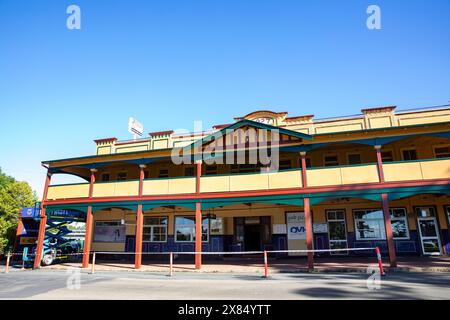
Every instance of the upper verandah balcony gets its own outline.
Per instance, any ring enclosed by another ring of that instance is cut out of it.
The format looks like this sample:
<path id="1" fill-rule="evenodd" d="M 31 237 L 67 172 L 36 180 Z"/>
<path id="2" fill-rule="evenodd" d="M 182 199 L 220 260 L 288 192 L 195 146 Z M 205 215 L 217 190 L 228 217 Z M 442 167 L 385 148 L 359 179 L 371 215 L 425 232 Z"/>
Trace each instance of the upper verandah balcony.
<path id="1" fill-rule="evenodd" d="M 314 135 L 310 141 L 297 134 L 297 139 L 288 138 L 278 145 L 282 162 L 289 158 L 290 165 L 277 172 L 242 173 L 229 166 L 217 171 L 210 170 L 204 165 L 198 191 L 193 165 L 169 166 L 170 149 L 166 149 L 122 154 L 97 156 L 48 162 L 50 172 L 74 174 L 89 179 L 91 169 L 96 168 L 96 181 L 93 185 L 91 199 L 99 199 L 170 196 L 192 196 L 198 193 L 209 195 L 228 193 L 257 192 L 275 192 L 283 190 L 299 190 L 306 187 L 310 188 L 333 187 L 376 184 L 380 182 L 379 169 L 377 162 L 377 154 L 373 146 L 382 145 L 381 154 L 383 161 L 384 182 L 429 181 L 440 179 L 450 179 L 450 153 L 444 154 L 450 145 L 450 123 L 431 124 L 339 133 Z M 79 184 L 51 186 L 48 191 L 47 200 L 82 199 L 89 197 L 89 184 Z M 146 164 L 146 177 L 143 181 L 141 196 L 139 192 L 139 164 Z M 300 152 L 305 153 L 307 187 L 303 183 L 300 161 Z M 248 151 L 255 147 L 247 144 L 244 149 Z M 112 179 L 124 180 L 126 181 L 101 181 Z M 108 179 L 101 178 L 105 174 L 109 174 Z M 119 176 L 121 169 L 126 175 Z"/>

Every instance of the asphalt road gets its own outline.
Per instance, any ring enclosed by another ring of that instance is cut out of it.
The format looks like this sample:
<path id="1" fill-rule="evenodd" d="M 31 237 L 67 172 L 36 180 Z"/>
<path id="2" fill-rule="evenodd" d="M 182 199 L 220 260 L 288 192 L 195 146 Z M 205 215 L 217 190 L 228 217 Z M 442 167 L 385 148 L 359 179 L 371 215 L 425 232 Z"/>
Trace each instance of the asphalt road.
<path id="1" fill-rule="evenodd" d="M 0 273 L 0 299 L 126 299 L 229 299 L 233 300 L 244 299 L 254 300 L 277 299 L 436 299 L 450 299 L 450 273 L 391 273 L 381 279 L 379 289 L 374 282 L 369 290 L 367 284 L 368 275 L 363 273 L 319 274 L 294 273 L 288 274 L 272 274 L 269 279 L 262 278 L 260 274 L 237 274 L 177 273 L 172 278 L 164 274 L 153 274 L 134 272 L 99 272 L 93 275 L 84 271 L 80 273 L 69 273 L 64 271 L 48 270 L 24 271 L 14 270 L 7 274 Z"/>

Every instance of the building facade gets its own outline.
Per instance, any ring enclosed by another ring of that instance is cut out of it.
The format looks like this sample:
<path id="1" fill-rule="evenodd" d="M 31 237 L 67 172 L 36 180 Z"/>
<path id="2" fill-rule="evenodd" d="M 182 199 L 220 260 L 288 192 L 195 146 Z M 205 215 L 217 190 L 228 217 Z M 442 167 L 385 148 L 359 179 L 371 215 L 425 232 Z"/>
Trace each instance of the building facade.
<path id="1" fill-rule="evenodd" d="M 316 119 L 311 115 L 290 117 L 287 112 L 257 111 L 236 119 L 230 124 L 215 125 L 209 132 L 179 133 L 173 131 L 153 132 L 145 139 L 122 141 L 112 138 L 96 140 L 96 155 L 42 162 L 48 170 L 43 199 L 35 267 L 40 266 L 47 216 L 58 210 L 78 210 L 86 215 L 83 267 L 89 264 L 89 251 L 135 252 L 136 269 L 141 266 L 142 252 L 298 250 L 303 249 L 336 249 L 361 248 L 378 246 L 395 267 L 397 255 L 440 255 L 450 251 L 450 106 L 443 106 L 406 111 L 396 111 L 395 107 L 364 109 L 359 115 L 328 119 Z M 63 185 L 51 185 L 51 177 L 56 174 L 68 174 L 82 177 L 87 183 Z M 341 255 L 365 254 L 364 252 L 337 251 L 330 254 Z M 312 269 L 315 255 L 308 253 L 308 265 Z M 196 268 L 201 267 L 201 254 L 195 256 Z"/>

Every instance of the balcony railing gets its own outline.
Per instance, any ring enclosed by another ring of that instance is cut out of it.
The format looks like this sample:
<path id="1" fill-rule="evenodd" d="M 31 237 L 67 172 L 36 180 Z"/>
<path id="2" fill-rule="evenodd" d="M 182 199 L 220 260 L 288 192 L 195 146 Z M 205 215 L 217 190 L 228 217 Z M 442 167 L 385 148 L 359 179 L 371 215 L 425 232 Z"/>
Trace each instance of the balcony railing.
<path id="1" fill-rule="evenodd" d="M 301 170 L 294 169 L 285 171 L 266 173 L 233 174 L 202 176 L 200 180 L 200 191 L 204 193 L 261 190 L 272 190 L 288 188 L 302 188 Z M 375 183 L 379 181 L 377 168 L 376 164 L 363 164 L 350 166 L 311 168 L 307 170 L 308 187 L 350 185 L 354 184 Z M 383 164 L 385 178 L 386 182 L 394 182 L 435 179 L 450 179 L 450 159 L 429 159 L 425 160 L 387 163 Z M 177 178 L 146 179 L 143 183 L 143 195 L 161 195 L 194 194 L 196 189 L 196 177 Z M 93 198 L 114 197 L 138 196 L 139 180 L 123 181 L 99 182 L 94 184 L 93 193 Z M 87 198 L 89 193 L 89 183 L 81 184 L 57 185 L 49 186 L 47 200 L 53 200 Z"/>

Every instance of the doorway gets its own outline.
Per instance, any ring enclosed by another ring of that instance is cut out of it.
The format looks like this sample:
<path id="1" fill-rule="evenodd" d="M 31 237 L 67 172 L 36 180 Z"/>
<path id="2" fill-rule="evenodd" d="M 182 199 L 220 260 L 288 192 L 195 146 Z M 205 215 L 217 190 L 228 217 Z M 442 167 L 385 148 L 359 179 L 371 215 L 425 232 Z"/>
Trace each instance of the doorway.
<path id="1" fill-rule="evenodd" d="M 347 249 L 348 246 L 347 241 L 347 235 L 345 214 L 345 210 L 327 210 L 327 217 L 329 237 L 329 249 Z M 336 251 L 329 253 L 332 255 L 348 255 L 348 251 Z"/>
<path id="2" fill-rule="evenodd" d="M 244 228 L 244 245 L 245 251 L 257 251 L 261 250 L 261 238 L 262 230 L 261 225 L 245 225 Z"/>
<path id="3" fill-rule="evenodd" d="M 416 211 L 418 226 L 422 251 L 424 255 L 441 255 L 441 243 L 440 241 L 438 224 L 434 207 L 417 207 Z"/>

